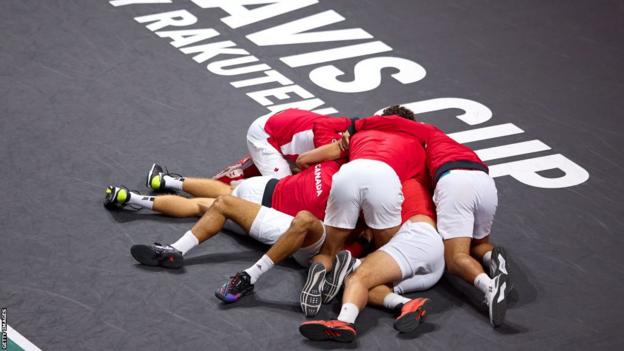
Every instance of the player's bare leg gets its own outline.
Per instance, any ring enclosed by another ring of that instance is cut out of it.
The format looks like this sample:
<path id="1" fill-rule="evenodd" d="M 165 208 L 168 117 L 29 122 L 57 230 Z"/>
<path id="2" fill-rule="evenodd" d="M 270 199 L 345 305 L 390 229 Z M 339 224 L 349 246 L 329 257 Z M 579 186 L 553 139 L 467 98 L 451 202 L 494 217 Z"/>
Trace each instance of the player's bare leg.
<path id="1" fill-rule="evenodd" d="M 253 290 L 254 285 L 261 275 L 265 273 L 278 263 L 290 256 L 296 254 L 302 247 L 304 260 L 309 257 L 304 251 L 309 250 L 316 251 L 323 239 L 324 233 L 324 228 L 322 222 L 311 213 L 307 211 L 300 211 L 291 222 L 288 229 L 256 263 L 243 271 L 237 273 L 218 289 L 215 294 L 218 298 L 227 303 L 236 302 L 243 296 Z M 298 261 L 302 259 L 301 257 L 294 257 Z"/>
<path id="2" fill-rule="evenodd" d="M 485 273 L 482 264 L 471 256 L 471 244 L 472 238 L 468 237 L 451 238 L 444 241 L 445 251 L 445 261 L 448 272 L 457 276 L 472 284 L 485 294 L 485 298 L 489 309 L 490 323 L 495 327 L 503 323 L 506 310 L 506 298 L 505 294 L 510 290 L 508 288 L 509 284 L 507 274 L 498 274 L 492 277 Z M 485 246 L 485 243 L 480 244 Z"/>
<path id="3" fill-rule="evenodd" d="M 289 228 L 267 252 L 266 255 L 275 263 L 281 262 L 302 247 L 306 247 L 319 241 L 324 233 L 324 228 L 322 222 L 311 213 L 307 211 L 300 211 L 293 220 Z"/>
<path id="4" fill-rule="evenodd" d="M 368 305 L 384 307 L 392 311 L 398 311 L 394 324 L 394 328 L 398 331 L 406 333 L 414 330 L 419 326 L 426 314 L 425 306 L 430 299 L 418 297 L 411 299 L 398 294 L 388 285 L 380 285 L 369 290 L 368 297 Z"/>
<path id="5" fill-rule="evenodd" d="M 325 242 L 318 255 L 313 258 L 313 262 L 322 264 L 327 271 L 331 271 L 333 263 L 333 259 L 335 256 L 343 247 L 352 230 L 353 229 L 344 229 L 328 226 L 326 226 L 327 237 Z"/>
<path id="6" fill-rule="evenodd" d="M 179 174 L 170 173 L 166 171 L 158 164 L 153 164 L 147 174 L 146 181 L 146 186 L 154 191 L 182 191 L 194 196 L 199 197 L 215 198 L 222 195 L 227 195 L 231 193 L 232 189 L 230 185 L 214 179 L 206 178 L 200 178 L 184 177 Z"/>
<path id="7" fill-rule="evenodd" d="M 215 200 L 214 198 L 191 198 L 191 199 L 175 195 L 162 195 L 160 196 L 155 196 L 153 203 L 153 210 L 167 216 L 176 217 L 198 217 L 204 214 L 207 208 L 211 207 Z"/>
<path id="8" fill-rule="evenodd" d="M 484 272 L 482 265 L 470 255 L 470 251 L 472 238 L 468 237 L 459 237 L 450 239 L 444 241 L 445 251 L 445 261 L 448 272 L 461 278 L 471 284 L 474 282 L 476 277 Z"/>
<path id="9" fill-rule="evenodd" d="M 162 245 L 157 243 L 153 245 L 134 245 L 131 249 L 132 256 L 138 261 L 143 264 L 154 266 L 161 266 L 169 268 L 180 268 L 183 264 L 183 256 L 191 249 L 220 232 L 224 225 L 226 220 L 230 219 L 240 225 L 244 230 L 248 232 L 261 207 L 260 205 L 229 195 L 217 197 L 214 202 L 195 225 L 174 243 L 170 245 Z"/>
<path id="10" fill-rule="evenodd" d="M 182 189 L 183 191 L 196 197 L 204 197 L 215 198 L 222 195 L 228 195 L 232 193 L 232 188 L 230 185 L 217 180 L 206 178 L 192 178 L 186 177 L 183 182 Z"/>
<path id="11" fill-rule="evenodd" d="M 302 323 L 299 329 L 301 334 L 312 340 L 327 340 L 327 331 L 331 329 L 332 340 L 346 342 L 350 342 L 354 340 L 357 334 L 354 323 L 360 310 L 364 308 L 368 302 L 369 290 L 374 287 L 393 281 L 401 279 L 402 275 L 400 267 L 391 256 L 382 251 L 375 251 L 366 258 L 355 272 L 348 276 L 345 282 L 345 289 L 343 295 L 341 311 L 337 320 L 325 321 L 311 321 Z"/>

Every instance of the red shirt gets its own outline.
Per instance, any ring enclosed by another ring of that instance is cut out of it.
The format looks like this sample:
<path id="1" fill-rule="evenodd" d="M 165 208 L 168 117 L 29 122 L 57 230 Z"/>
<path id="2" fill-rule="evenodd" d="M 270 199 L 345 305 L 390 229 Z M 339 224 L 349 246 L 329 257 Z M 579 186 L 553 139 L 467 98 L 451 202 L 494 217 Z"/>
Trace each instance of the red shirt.
<path id="1" fill-rule="evenodd" d="M 294 216 L 301 210 L 305 210 L 309 211 L 322 221 L 324 219 L 327 202 L 332 183 L 332 177 L 339 170 L 340 166 L 338 162 L 334 161 L 326 161 L 308 168 L 295 175 L 284 177 L 276 185 L 272 198 L 272 208 L 284 213 Z"/>
<path id="2" fill-rule="evenodd" d="M 275 114 L 268 119 L 264 127 L 265 132 L 269 135 L 268 142 L 274 147 L 289 161 L 294 162 L 301 153 L 314 149 L 314 143 L 313 122 L 319 119 L 330 118 L 313 112 L 296 109 L 288 109 Z"/>
<path id="3" fill-rule="evenodd" d="M 377 160 L 388 164 L 396 173 L 402 182 L 425 172 L 425 153 L 419 139 L 408 133 L 394 132 L 386 124 L 382 125 L 384 130 L 379 130 L 368 124 L 366 119 L 357 119 L 355 126 L 357 133 L 350 137 L 348 156 L 350 160 L 361 159 Z M 319 120 L 314 123 L 315 146 L 320 146 L 328 143 L 340 137 L 339 133 L 344 132 L 351 124 L 351 120 L 347 118 L 333 118 L 329 120 Z M 394 120 L 389 120 L 391 124 Z"/>
<path id="4" fill-rule="evenodd" d="M 435 222 L 436 216 L 436 210 L 432 198 L 430 187 L 430 181 L 428 176 L 424 176 L 425 179 L 418 179 L 412 178 L 407 180 L 402 183 L 402 190 L 404 198 L 402 206 L 402 222 L 405 222 L 415 215 L 425 215 L 431 217 Z"/>
<path id="5" fill-rule="evenodd" d="M 444 171 L 452 169 L 480 169 L 486 171 L 488 170 L 487 166 L 480 159 L 472 149 L 457 142 L 451 138 L 435 126 L 419 122 L 412 121 L 396 116 L 374 116 L 363 120 L 361 125 L 356 122 L 356 128 L 382 130 L 391 131 L 408 135 L 415 137 L 426 147 L 427 161 L 427 166 L 431 178 L 437 180 Z"/>

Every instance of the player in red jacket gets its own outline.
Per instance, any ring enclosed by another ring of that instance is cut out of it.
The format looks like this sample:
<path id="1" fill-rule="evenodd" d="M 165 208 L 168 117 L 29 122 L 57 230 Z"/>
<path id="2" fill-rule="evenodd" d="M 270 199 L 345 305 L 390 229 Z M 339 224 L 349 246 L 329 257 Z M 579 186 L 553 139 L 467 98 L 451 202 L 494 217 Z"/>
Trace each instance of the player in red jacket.
<path id="1" fill-rule="evenodd" d="M 353 134 L 349 139 L 348 147 L 339 148 L 342 134 L 348 135 L 347 131 L 351 126 L 362 124 L 364 120 L 353 123 L 350 118 L 333 118 L 320 120 L 314 123 L 315 144 L 319 148 L 302 154 L 296 162 L 302 168 L 324 159 L 350 159 L 334 177 L 324 222 L 328 234 L 327 239 L 310 270 L 327 270 L 329 279 L 339 283 L 326 292 L 325 302 L 335 295 L 345 275 L 344 271 L 333 269 L 333 259 L 344 244 L 357 222 L 361 212 L 367 226 L 371 229 L 375 246 L 380 247 L 396 233 L 401 225 L 401 207 L 403 200 L 401 183 L 407 179 L 425 176 L 425 153 L 419 139 L 403 133 L 370 129 Z M 301 293 L 302 298 L 312 295 L 305 285 Z"/>
<path id="2" fill-rule="evenodd" d="M 255 120 L 250 126 L 247 132 L 247 145 L 251 158 L 261 174 L 279 179 L 292 174 L 291 166 L 300 154 L 314 148 L 313 122 L 321 118 L 328 117 L 308 111 L 296 109 L 288 109 L 277 113 L 261 117 Z"/>
<path id="3" fill-rule="evenodd" d="M 369 129 L 397 132 L 416 137 L 426 146 L 427 167 L 435 188 L 433 198 L 436 205 L 438 222 L 438 230 L 444 239 L 446 265 L 449 272 L 458 276 L 475 286 L 484 293 L 489 310 L 490 323 L 495 327 L 503 323 L 507 304 L 507 298 L 511 285 L 505 251 L 500 247 L 494 247 L 489 241 L 490 234 L 498 201 L 497 192 L 494 180 L 488 175 L 488 167 L 483 163 L 472 149 L 456 142 L 435 126 L 395 117 L 387 117 L 373 116 L 355 124 L 356 130 L 361 131 Z M 409 110 L 395 105 L 394 110 Z M 489 269 L 489 275 L 484 272 L 483 264 Z"/>
<path id="4" fill-rule="evenodd" d="M 399 294 L 429 289 L 440 279 L 444 271 L 444 248 L 442 239 L 435 229 L 435 210 L 428 184 L 422 180 L 410 179 L 402 183 L 405 200 L 402 207 L 402 216 L 403 224 L 397 234 L 376 251 L 368 255 L 352 274 L 346 279 L 340 314 L 336 320 L 326 320 L 308 321 L 301 324 L 299 329 L 302 335 L 312 340 L 333 340 L 347 342 L 354 340 L 357 334 L 355 321 L 359 313 L 367 304 L 382 306 L 392 310 L 399 310 L 399 316 L 395 319 L 394 328 L 400 332 L 410 332 L 417 328 L 426 313 L 424 308 L 429 299 L 421 298 L 408 299 Z M 335 269 L 340 269 L 340 262 L 350 260 L 339 260 L 340 256 L 349 256 L 348 252 L 343 251 L 338 254 Z"/>

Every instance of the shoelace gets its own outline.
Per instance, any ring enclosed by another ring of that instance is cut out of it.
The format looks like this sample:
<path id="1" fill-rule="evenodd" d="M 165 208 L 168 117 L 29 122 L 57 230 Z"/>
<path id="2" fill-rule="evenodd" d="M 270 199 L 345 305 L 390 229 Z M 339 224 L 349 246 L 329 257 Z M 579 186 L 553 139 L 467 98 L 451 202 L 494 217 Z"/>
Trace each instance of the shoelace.
<path id="1" fill-rule="evenodd" d="M 169 171 L 167 167 L 164 167 L 165 173 L 164 171 L 163 176 L 166 175 L 176 177 L 181 179 L 184 178 L 181 174 L 170 172 Z"/>
<path id="2" fill-rule="evenodd" d="M 153 258 L 158 258 L 162 256 L 162 254 L 166 252 L 169 247 L 168 245 L 163 245 L 160 243 L 154 243 L 154 246 L 156 246 L 157 250 L 156 249 L 153 255 Z"/>
<path id="3" fill-rule="evenodd" d="M 231 276 L 227 287 L 227 291 L 231 291 L 232 290 L 238 286 L 242 279 L 242 275 L 238 273 L 234 276 Z"/>

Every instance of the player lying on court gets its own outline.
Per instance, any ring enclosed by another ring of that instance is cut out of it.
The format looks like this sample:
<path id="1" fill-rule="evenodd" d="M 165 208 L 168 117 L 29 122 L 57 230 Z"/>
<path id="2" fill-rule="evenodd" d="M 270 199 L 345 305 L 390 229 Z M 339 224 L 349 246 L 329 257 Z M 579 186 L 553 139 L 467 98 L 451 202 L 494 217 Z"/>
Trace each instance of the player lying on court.
<path id="1" fill-rule="evenodd" d="M 132 256 L 142 264 L 179 269 L 183 264 L 183 257 L 189 250 L 218 233 L 228 220 L 235 222 L 254 239 L 273 246 L 288 231 L 288 236 L 283 239 L 284 244 L 271 249 L 255 264 L 233 279 L 247 284 L 247 288 L 233 293 L 226 286 L 217 292 L 217 297 L 231 303 L 252 289 L 257 278 L 276 263 L 292 255 L 298 263 L 307 266 L 310 258 L 318 252 L 325 238 L 323 225 L 317 218 L 323 218 L 333 174 L 340 168 L 338 161 L 328 161 L 316 165 L 297 174 L 279 180 L 269 177 L 261 176 L 245 179 L 235 188 L 216 180 L 197 178 L 185 178 L 165 173 L 156 163 L 148 173 L 147 185 L 154 190 L 170 190 L 183 191 L 197 197 L 191 199 L 175 195 L 145 196 L 121 187 L 110 186 L 107 190 L 105 205 L 109 208 L 147 208 L 166 215 L 178 217 L 201 216 L 200 220 L 172 245 L 134 245 L 131 250 Z M 306 231 L 297 230 L 302 224 L 306 224 Z"/>
<path id="2" fill-rule="evenodd" d="M 509 280 L 505 264 L 504 251 L 489 244 L 488 238 L 496 206 L 496 190 L 492 180 L 487 173 L 487 168 L 469 148 L 455 142 L 435 127 L 392 116 L 390 117 L 371 117 L 363 120 L 366 122 L 337 119 L 331 122 L 332 132 L 344 132 L 346 141 L 355 131 L 371 129 L 402 134 L 417 138 L 421 144 L 427 146 L 427 160 L 430 175 L 436 183 L 434 199 L 437 205 L 438 227 L 445 240 L 445 258 L 449 272 L 453 273 L 474 284 L 483 292 L 489 309 L 490 321 L 494 327 L 503 323 L 506 307 L 506 296 L 510 287 Z M 329 335 L 339 335 L 335 338 L 343 337 L 339 329 L 344 327 L 346 335 L 353 333 L 344 323 L 317 321 L 314 323 L 304 323 L 302 327 L 311 328 L 310 324 L 314 325 L 315 330 L 330 330 Z M 336 144 L 333 151 L 319 149 L 300 156 L 309 160 L 300 162 L 304 167 L 306 162 L 314 162 L 335 157 L 340 151 Z M 348 303 L 343 305 L 342 315 L 356 315 L 361 305 Z M 335 177 L 325 222 L 331 217 L 329 207 L 334 201 L 334 190 L 339 184 L 340 171 Z M 484 273 L 481 265 L 475 258 L 482 260 L 490 269 L 491 278 Z M 351 137 L 350 148 L 361 147 L 353 144 L 355 135 Z M 302 334 L 313 338 L 318 335 L 308 335 L 303 328 Z M 345 164 L 341 171 L 348 169 Z M 441 176 L 447 178 L 440 181 Z"/>
<path id="3" fill-rule="evenodd" d="M 343 307 L 337 320 L 305 322 L 300 328 L 301 333 L 312 340 L 325 340 L 352 341 L 357 334 L 354 323 L 360 310 L 370 303 L 383 305 L 383 297 L 393 292 L 387 285 L 411 277 L 428 270 L 430 274 L 433 266 L 438 266 L 437 276 L 425 288 L 432 286 L 440 277 L 443 269 L 441 240 L 435 230 L 435 223 L 432 218 L 433 205 L 427 206 L 431 211 L 422 211 L 406 222 L 411 216 L 402 219 L 402 208 L 431 203 L 431 198 L 426 186 L 425 153 L 418 139 L 410 135 L 366 128 L 366 119 L 354 121 L 344 118 L 334 118 L 330 120 L 318 121 L 314 124 L 315 143 L 319 148 L 300 156 L 298 162 L 303 168 L 312 163 L 313 158 L 341 159 L 346 157 L 350 160 L 334 176 L 324 221 L 328 238 L 310 268 L 310 274 L 316 271 L 322 276 L 327 271 L 331 272 L 342 267 L 332 267 L 331 258 L 354 229 L 361 212 L 367 225 L 373 232 L 375 246 L 381 248 L 368 256 L 347 282 L 343 296 Z M 409 328 L 396 328 L 402 331 L 415 328 L 424 314 L 425 299 L 415 299 L 407 308 Z M 412 178 L 419 179 L 420 198 L 405 200 L 401 184 Z M 338 133 L 346 133 L 347 128 L 351 129 L 348 149 L 341 143 L 322 143 L 340 137 Z M 394 115 L 396 111 L 386 110 L 383 115 Z M 398 119 L 414 117 L 403 113 Z M 438 264 L 430 259 L 438 257 Z M 401 229 L 401 235 L 394 236 Z M 395 327 L 404 324 L 396 322 Z"/>
<path id="4" fill-rule="evenodd" d="M 146 197 L 121 187 L 112 187 L 107 197 L 107 204 L 116 208 L 150 208 L 169 216 L 200 216 L 207 206 L 211 206 L 205 213 L 202 218 L 187 235 L 193 235 L 185 248 L 184 236 L 170 247 L 161 245 L 137 245 L 132 248 L 133 256 L 142 263 L 173 268 L 180 267 L 183 263 L 183 254 L 203 238 L 209 238 L 222 228 L 214 226 L 214 222 L 222 223 L 226 218 L 233 219 L 254 237 L 259 238 L 251 228 L 262 223 L 258 221 L 259 214 L 251 221 L 253 214 L 266 209 L 255 203 L 227 195 L 227 186 L 215 180 L 194 178 L 177 178 L 182 184 L 163 186 L 162 178 L 169 179 L 174 177 L 158 171 L 160 167 L 154 166 L 147 177 L 157 190 L 178 190 L 183 189 L 207 197 L 190 199 L 172 195 Z M 301 211 L 289 222 L 283 221 L 282 227 L 285 232 L 256 264 L 243 271 L 237 273 L 216 292 L 217 297 L 226 302 L 234 302 L 253 290 L 255 281 L 275 264 L 291 255 L 304 266 L 314 252 L 318 251 L 318 245 L 307 245 L 317 250 L 299 249 L 306 246 L 306 242 L 320 243 L 324 235 L 324 229 L 321 221 L 308 211 Z M 420 244 L 422 252 L 417 261 L 407 268 L 410 272 L 408 278 L 390 287 L 378 287 L 371 298 L 371 303 L 393 309 L 397 309 L 401 312 L 395 323 L 395 329 L 405 332 L 413 330 L 424 313 L 423 306 L 427 301 L 423 299 L 407 299 L 398 294 L 427 289 L 434 285 L 442 275 L 444 266 L 441 239 L 430 232 L 428 238 L 421 238 L 415 242 Z M 404 186 L 413 191 L 406 191 L 406 204 L 413 204 L 404 208 L 404 216 L 417 220 L 417 211 L 433 214 L 433 206 L 425 188 L 414 180 L 408 180 Z M 354 264 L 348 251 L 339 252 L 337 261 L 345 266 Z M 308 304 L 302 299 L 302 308 L 308 316 L 315 315 L 320 307 Z M 334 295 L 338 292 L 339 284 L 329 277 L 322 282 L 329 286 L 335 286 Z M 406 233 L 419 233 L 418 226 L 410 226 L 406 224 L 402 230 Z M 246 187 L 252 178 L 243 182 L 239 187 Z M 221 194 L 217 200 L 211 199 L 217 194 Z M 270 222 L 270 217 L 262 217 Z"/>

